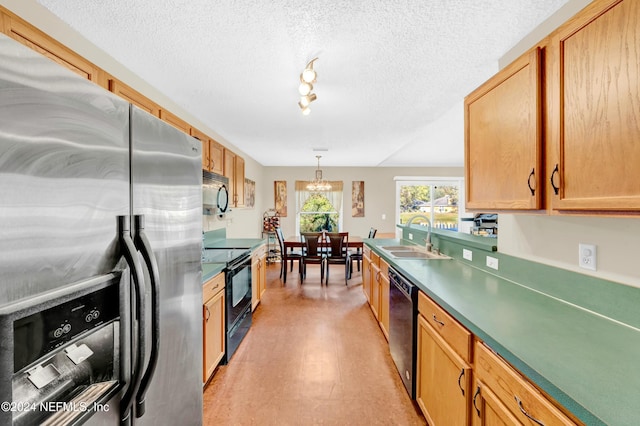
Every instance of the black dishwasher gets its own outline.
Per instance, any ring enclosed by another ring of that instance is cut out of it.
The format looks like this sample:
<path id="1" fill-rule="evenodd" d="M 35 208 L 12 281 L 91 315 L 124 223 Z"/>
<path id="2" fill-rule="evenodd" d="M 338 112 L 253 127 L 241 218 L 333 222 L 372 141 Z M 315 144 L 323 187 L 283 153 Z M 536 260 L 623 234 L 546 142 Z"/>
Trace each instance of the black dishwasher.
<path id="1" fill-rule="evenodd" d="M 416 383 L 415 379 L 416 371 L 416 352 L 415 348 L 417 337 L 417 308 L 418 288 L 392 268 L 389 268 L 390 291 L 389 345 L 391 354 L 405 387 L 411 398 L 415 400 Z"/>

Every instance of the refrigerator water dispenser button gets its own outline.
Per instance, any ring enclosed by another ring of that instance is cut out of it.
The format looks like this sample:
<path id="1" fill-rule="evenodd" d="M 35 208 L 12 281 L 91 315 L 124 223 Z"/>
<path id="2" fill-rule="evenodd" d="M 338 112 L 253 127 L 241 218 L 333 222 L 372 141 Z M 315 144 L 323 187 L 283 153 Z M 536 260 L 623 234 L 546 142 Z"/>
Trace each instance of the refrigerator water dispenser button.
<path id="1" fill-rule="evenodd" d="M 81 344 L 79 347 L 73 344 L 64 350 L 67 356 L 73 363 L 77 365 L 90 357 L 94 352 L 85 344 Z"/>
<path id="2" fill-rule="evenodd" d="M 40 389 L 44 387 L 55 379 L 60 375 L 59 371 L 52 365 L 54 364 L 49 364 L 43 368 L 40 364 L 34 368 L 27 373 L 29 381 L 31 381 L 36 388 Z"/>

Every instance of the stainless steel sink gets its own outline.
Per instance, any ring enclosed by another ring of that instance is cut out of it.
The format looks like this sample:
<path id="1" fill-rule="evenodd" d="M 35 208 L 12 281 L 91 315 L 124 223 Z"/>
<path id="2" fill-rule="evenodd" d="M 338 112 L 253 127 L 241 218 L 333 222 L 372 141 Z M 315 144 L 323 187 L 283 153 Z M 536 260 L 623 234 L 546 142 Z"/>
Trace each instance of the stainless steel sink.
<path id="1" fill-rule="evenodd" d="M 403 251 L 408 250 L 414 250 L 419 248 L 416 246 L 402 245 L 398 245 L 396 246 L 385 246 L 379 247 L 382 249 L 388 251 L 394 251 L 399 250 Z"/>
<path id="2" fill-rule="evenodd" d="M 381 246 L 380 248 L 385 251 L 391 256 L 396 258 L 417 259 L 429 259 L 440 260 L 451 259 L 451 257 L 442 254 L 431 252 L 427 252 L 425 247 L 405 245 L 406 246 Z"/>
<path id="3" fill-rule="evenodd" d="M 397 258 L 405 258 L 426 259 L 451 259 L 450 257 L 445 255 L 428 252 L 424 252 L 416 251 L 410 250 L 412 251 L 391 251 L 390 255 Z"/>

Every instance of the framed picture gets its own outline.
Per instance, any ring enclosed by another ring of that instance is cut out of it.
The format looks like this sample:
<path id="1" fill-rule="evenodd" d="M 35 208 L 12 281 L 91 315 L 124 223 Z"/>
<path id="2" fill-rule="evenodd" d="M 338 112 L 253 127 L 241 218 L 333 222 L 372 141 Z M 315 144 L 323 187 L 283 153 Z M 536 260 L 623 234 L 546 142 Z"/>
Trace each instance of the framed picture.
<path id="1" fill-rule="evenodd" d="M 364 217 L 364 181 L 352 181 L 352 217 Z"/>
<path id="2" fill-rule="evenodd" d="M 253 208 L 255 205 L 255 181 L 245 178 L 245 192 L 244 190 L 245 198 L 245 207 L 249 208 Z"/>
<path id="3" fill-rule="evenodd" d="M 274 201 L 275 209 L 277 213 L 280 217 L 287 217 L 287 192 L 286 181 L 274 181 Z"/>

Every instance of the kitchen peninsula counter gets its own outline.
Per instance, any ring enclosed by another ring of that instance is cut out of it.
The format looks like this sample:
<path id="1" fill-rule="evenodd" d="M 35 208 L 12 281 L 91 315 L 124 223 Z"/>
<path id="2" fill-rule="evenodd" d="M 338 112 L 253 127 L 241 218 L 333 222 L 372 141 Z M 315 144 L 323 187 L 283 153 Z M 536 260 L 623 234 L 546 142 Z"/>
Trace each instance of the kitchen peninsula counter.
<path id="1" fill-rule="evenodd" d="M 578 305 L 529 284 L 533 277 L 527 277 L 526 284 L 502 277 L 471 265 L 463 259 L 439 260 L 408 260 L 391 257 L 379 247 L 408 243 L 398 239 L 371 239 L 364 242 L 393 267 L 439 304 L 469 330 L 587 425 L 636 425 L 640 414 L 636 404 L 640 399 L 640 376 L 637 372 L 637 365 L 640 358 L 640 330 L 637 323 L 627 323 L 605 316 L 600 311 Z M 542 273 L 537 279 L 544 280 L 550 278 Z M 575 281 L 583 276 L 575 273 Z M 611 307 L 602 310 L 608 313 Z"/>

